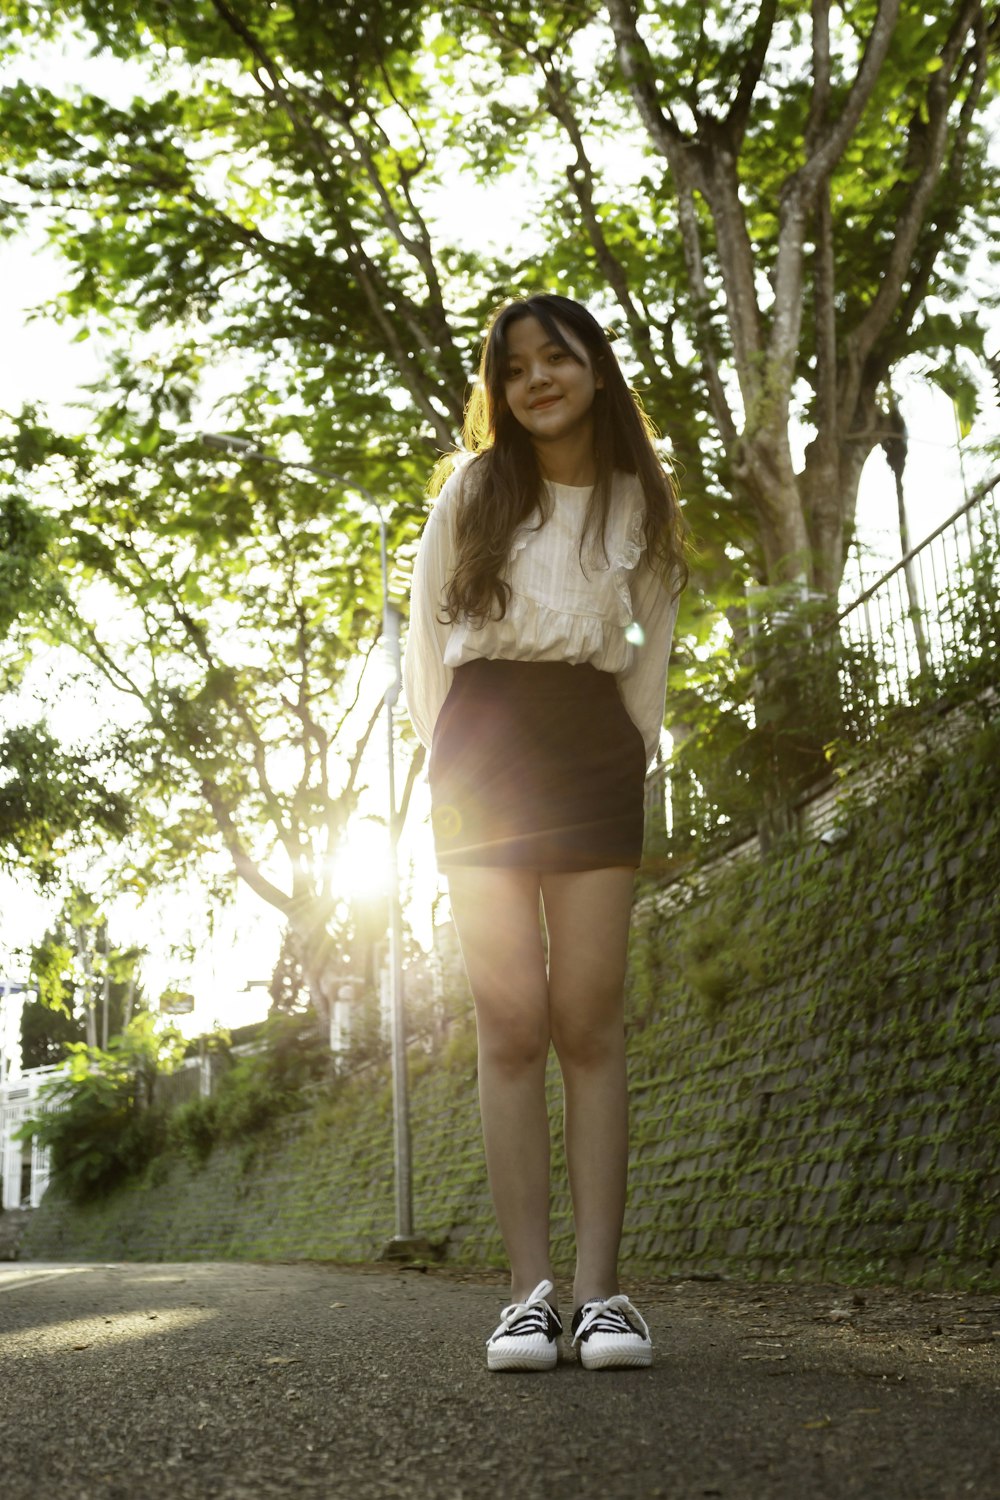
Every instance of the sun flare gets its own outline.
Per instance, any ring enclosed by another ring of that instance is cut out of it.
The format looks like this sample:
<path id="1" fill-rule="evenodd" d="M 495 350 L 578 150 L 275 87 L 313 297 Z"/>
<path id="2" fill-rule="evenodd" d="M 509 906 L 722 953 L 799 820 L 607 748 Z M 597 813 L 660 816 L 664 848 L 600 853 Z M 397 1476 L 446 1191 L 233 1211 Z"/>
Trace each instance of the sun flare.
<path id="1" fill-rule="evenodd" d="M 356 818 L 349 824 L 344 842 L 330 863 L 330 873 L 334 893 L 346 899 L 353 898 L 370 899 L 386 894 L 390 883 L 390 855 L 388 835 L 385 825 L 370 818 Z"/>

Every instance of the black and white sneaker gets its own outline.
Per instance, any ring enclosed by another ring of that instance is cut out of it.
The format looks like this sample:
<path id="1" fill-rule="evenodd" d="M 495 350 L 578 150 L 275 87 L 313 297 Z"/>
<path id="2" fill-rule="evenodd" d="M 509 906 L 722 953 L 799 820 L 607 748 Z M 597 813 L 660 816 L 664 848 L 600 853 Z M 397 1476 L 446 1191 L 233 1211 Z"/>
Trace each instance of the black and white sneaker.
<path id="1" fill-rule="evenodd" d="M 573 1316 L 571 1328 L 573 1345 L 578 1347 L 580 1361 L 586 1369 L 645 1367 L 652 1363 L 652 1345 L 648 1328 L 644 1320 L 624 1294 L 617 1294 L 607 1299 L 594 1299 L 583 1304 Z"/>
<path id="2" fill-rule="evenodd" d="M 487 1342 L 488 1368 L 493 1371 L 512 1370 L 542 1370 L 554 1368 L 558 1359 L 557 1340 L 563 1330 L 560 1318 L 545 1299 L 553 1290 L 553 1282 L 546 1280 L 539 1284 L 524 1302 L 514 1303 L 503 1309 L 500 1324 Z"/>

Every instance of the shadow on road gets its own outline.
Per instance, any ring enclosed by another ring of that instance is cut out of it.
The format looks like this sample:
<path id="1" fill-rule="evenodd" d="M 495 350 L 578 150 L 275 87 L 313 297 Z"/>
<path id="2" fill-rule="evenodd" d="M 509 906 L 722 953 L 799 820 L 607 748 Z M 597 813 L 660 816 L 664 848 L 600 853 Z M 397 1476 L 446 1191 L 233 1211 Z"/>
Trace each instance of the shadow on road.
<path id="1" fill-rule="evenodd" d="M 3 1412 L 3 1500 L 105 1500 L 351 1496 L 455 1500 L 494 1495 L 553 1500 L 723 1497 L 727 1500 L 953 1500 L 1000 1500 L 1000 1433 L 997 1416 L 1000 1298 L 873 1289 L 747 1286 L 725 1281 L 649 1281 L 629 1286 L 652 1326 L 658 1357 L 651 1371 L 585 1372 L 570 1356 L 548 1375 L 489 1375 L 484 1346 L 507 1290 L 498 1274 L 296 1265 L 225 1264 L 72 1266 L 24 1263 L 0 1270 L 0 1384 Z"/>

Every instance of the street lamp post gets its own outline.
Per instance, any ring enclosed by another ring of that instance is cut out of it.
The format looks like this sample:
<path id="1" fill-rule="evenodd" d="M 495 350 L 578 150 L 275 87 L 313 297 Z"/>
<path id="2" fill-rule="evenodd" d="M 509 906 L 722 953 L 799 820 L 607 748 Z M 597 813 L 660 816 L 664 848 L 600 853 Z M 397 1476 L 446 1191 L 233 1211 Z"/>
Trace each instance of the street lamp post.
<path id="1" fill-rule="evenodd" d="M 399 612 L 390 604 L 386 518 L 382 505 L 371 491 L 329 468 L 306 461 L 280 459 L 264 451 L 249 440 L 225 434 L 203 433 L 200 438 L 207 447 L 286 470 L 300 470 L 335 482 L 360 495 L 377 514 L 379 528 L 384 644 L 393 673 L 383 698 L 386 715 L 388 767 L 388 846 L 387 857 L 390 945 L 391 1053 L 393 1096 L 395 1180 L 395 1234 L 384 1252 L 388 1258 L 402 1258 L 423 1248 L 423 1242 L 414 1241 L 412 1205 L 412 1184 L 402 965 L 402 918 L 399 891 L 398 847 L 399 831 L 396 803 L 394 743 L 394 708 L 401 688 Z"/>

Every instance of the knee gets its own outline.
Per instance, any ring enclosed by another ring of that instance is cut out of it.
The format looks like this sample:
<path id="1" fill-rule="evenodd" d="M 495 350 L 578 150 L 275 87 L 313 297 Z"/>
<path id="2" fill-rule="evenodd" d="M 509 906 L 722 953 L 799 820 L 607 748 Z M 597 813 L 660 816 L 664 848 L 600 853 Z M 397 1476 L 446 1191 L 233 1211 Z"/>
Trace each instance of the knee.
<path id="1" fill-rule="evenodd" d="M 553 1041 L 561 1066 L 588 1071 L 616 1064 L 624 1057 L 624 1026 L 621 1017 L 597 1020 L 572 1016 L 553 1019 L 552 1032 Z"/>
<path id="2" fill-rule="evenodd" d="M 532 1011 L 518 1012 L 501 1006 L 487 1007 L 477 1006 L 477 1021 L 480 1064 L 505 1073 L 516 1073 L 543 1066 L 549 1050 L 550 1036 L 547 1016 Z"/>

